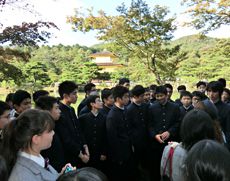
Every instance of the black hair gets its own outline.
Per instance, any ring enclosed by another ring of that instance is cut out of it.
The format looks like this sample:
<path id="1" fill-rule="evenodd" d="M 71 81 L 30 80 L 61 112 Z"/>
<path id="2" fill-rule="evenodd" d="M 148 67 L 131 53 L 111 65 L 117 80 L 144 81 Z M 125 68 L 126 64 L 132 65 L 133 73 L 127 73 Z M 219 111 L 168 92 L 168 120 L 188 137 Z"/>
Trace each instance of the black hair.
<path id="1" fill-rule="evenodd" d="M 173 86 L 171 84 L 167 83 L 164 85 L 167 89 L 168 88 L 172 90 L 173 90 Z"/>
<path id="2" fill-rule="evenodd" d="M 5 102 L 9 103 L 7 102 L 11 101 L 13 102 L 13 97 L 14 93 L 9 93 L 6 97 Z"/>
<path id="3" fill-rule="evenodd" d="M 126 83 L 130 83 L 130 80 L 127 78 L 123 78 L 119 79 L 119 85 L 124 85 Z"/>
<path id="4" fill-rule="evenodd" d="M 207 86 L 207 91 L 219 92 L 219 96 L 221 96 L 222 93 L 224 88 L 222 83 L 218 81 L 213 81 L 209 82 L 209 84 Z"/>
<path id="5" fill-rule="evenodd" d="M 108 181 L 107 177 L 100 171 L 94 168 L 90 167 L 85 167 L 78 170 L 75 170 L 64 174 L 60 176 L 57 180 L 58 181 Z"/>
<path id="6" fill-rule="evenodd" d="M 226 87 L 226 79 L 222 78 L 219 78 L 218 81 L 221 82 L 224 88 Z"/>
<path id="7" fill-rule="evenodd" d="M 0 175 L 1 181 L 7 181 L 8 179 L 8 173 L 6 164 L 5 160 L 1 155 L 0 158 Z"/>
<path id="8" fill-rule="evenodd" d="M 149 86 L 150 91 L 151 90 L 154 90 L 155 92 L 157 85 L 153 84 Z"/>
<path id="9" fill-rule="evenodd" d="M 206 88 L 207 84 L 207 83 L 203 81 L 199 81 L 196 85 L 197 88 L 202 85 L 204 85 Z"/>
<path id="10" fill-rule="evenodd" d="M 134 96 L 139 96 L 145 93 L 145 88 L 141 85 L 136 85 L 136 87 L 135 85 L 131 91 L 131 95 Z"/>
<path id="11" fill-rule="evenodd" d="M 214 121 L 205 111 L 201 110 L 194 109 L 192 110 L 186 114 L 182 122 L 180 130 L 182 141 L 182 143 L 183 147 L 187 150 L 189 150 L 194 144 L 203 139 L 211 139 L 216 140 L 215 123 Z"/>
<path id="12" fill-rule="evenodd" d="M 181 89 L 182 90 L 186 91 L 186 86 L 184 85 L 180 85 L 177 87 L 178 93 Z"/>
<path id="13" fill-rule="evenodd" d="M 3 136 L 2 145 L 4 149 L 3 150 L 3 155 L 6 160 L 7 167 L 9 172 L 10 173 L 16 161 L 18 152 L 19 150 L 24 149 L 31 147 L 32 139 L 33 136 L 42 134 L 43 132 L 47 130 L 49 131 L 53 130 L 54 126 L 54 121 L 49 112 L 47 111 L 40 110 L 34 109 L 29 109 L 20 114 L 17 118 L 13 120 L 8 124 L 6 126 L 3 130 Z"/>
<path id="14" fill-rule="evenodd" d="M 32 98 L 33 96 L 33 101 L 35 102 L 39 97 L 49 95 L 49 92 L 45 90 L 39 90 L 34 92 Z"/>
<path id="15" fill-rule="evenodd" d="M 35 103 L 36 108 L 40 108 L 39 109 L 51 111 L 53 107 L 53 106 L 55 103 L 59 103 L 57 98 L 50 96 L 42 96 L 38 98 Z"/>
<path id="16" fill-rule="evenodd" d="M 23 101 L 24 100 L 28 98 L 31 99 L 31 96 L 27 91 L 23 90 L 18 90 L 14 93 L 13 98 L 13 102 L 12 100 L 13 104 L 13 105 L 17 105 L 20 106 L 20 105 Z"/>
<path id="17" fill-rule="evenodd" d="M 192 100 L 192 94 L 188 91 L 182 91 L 180 95 L 180 99 L 182 99 L 182 97 L 187 96 L 191 98 Z"/>
<path id="18" fill-rule="evenodd" d="M 206 99 L 205 95 L 201 92 L 199 91 L 193 91 L 192 93 L 192 97 L 196 96 L 197 98 L 198 96 L 201 101 Z"/>
<path id="19" fill-rule="evenodd" d="M 96 99 L 101 97 L 98 95 L 89 95 L 86 100 L 86 104 L 89 109 L 92 110 L 92 108 L 91 103 L 95 103 Z"/>
<path id="20" fill-rule="evenodd" d="M 112 96 L 112 90 L 108 88 L 104 88 L 101 92 L 101 98 L 103 102 L 105 98 L 106 100 L 111 94 Z"/>
<path id="21" fill-rule="evenodd" d="M 84 91 L 85 93 L 89 93 L 93 87 L 96 87 L 96 85 L 92 83 L 87 83 L 84 87 Z"/>
<path id="22" fill-rule="evenodd" d="M 202 140 L 195 144 L 188 153 L 187 157 L 185 161 L 185 180 L 188 181 L 229 181 L 230 179 L 230 174 L 229 170 L 230 166 L 230 152 L 224 146 L 217 142 L 212 140 Z"/>
<path id="23" fill-rule="evenodd" d="M 0 117 L 6 110 L 10 110 L 10 107 L 6 102 L 0 101 Z"/>
<path id="24" fill-rule="evenodd" d="M 63 99 L 63 95 L 65 94 L 69 94 L 73 92 L 74 90 L 78 88 L 78 86 L 75 82 L 71 81 L 66 81 L 62 82 L 59 86 L 58 91 L 61 98 L 62 99 Z"/>
<path id="25" fill-rule="evenodd" d="M 125 87 L 120 85 L 118 85 L 114 87 L 112 92 L 112 96 L 113 95 L 115 102 L 117 98 L 121 98 L 125 95 L 123 94 L 129 93 L 129 92 L 128 88 Z"/>
<path id="26" fill-rule="evenodd" d="M 230 97 L 230 89 L 226 88 L 225 89 L 224 87 L 223 92 L 226 92 Z"/>
<path id="27" fill-rule="evenodd" d="M 167 95 L 167 90 L 165 86 L 158 86 L 157 85 L 155 94 L 157 94 L 161 93 Z"/>

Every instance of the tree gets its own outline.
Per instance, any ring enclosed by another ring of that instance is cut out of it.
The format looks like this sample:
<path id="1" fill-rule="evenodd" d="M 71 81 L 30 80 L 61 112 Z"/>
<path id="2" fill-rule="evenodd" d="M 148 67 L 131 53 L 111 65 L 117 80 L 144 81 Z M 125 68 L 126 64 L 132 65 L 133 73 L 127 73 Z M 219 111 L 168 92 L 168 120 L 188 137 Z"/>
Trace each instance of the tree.
<path id="1" fill-rule="evenodd" d="M 104 13 L 106 12 L 100 11 L 98 12 L 98 16 L 94 16 L 92 9 L 88 11 L 88 15 L 83 15 L 80 11 L 76 11 L 76 15 L 68 18 L 68 22 L 73 23 L 75 31 L 89 32 L 91 30 L 98 30 L 98 38 L 107 42 L 109 42 L 126 49 L 128 53 L 130 63 L 132 60 L 132 58 L 137 58 L 144 63 L 145 67 L 149 69 L 155 75 L 157 83 L 162 84 L 165 80 L 164 76 L 168 78 L 174 74 L 165 72 L 166 76 L 161 75 L 167 65 L 165 60 L 169 61 L 171 55 L 179 57 L 171 60 L 173 65 L 177 65 L 177 63 L 183 60 L 181 55 L 180 48 L 174 48 L 174 53 L 172 54 L 168 53 L 169 48 L 165 48 L 165 44 L 173 38 L 172 32 L 177 28 L 173 25 L 174 17 L 168 18 L 169 11 L 165 8 L 157 5 L 151 10 L 145 2 L 141 0 L 133 0 L 131 4 L 130 8 L 128 8 L 123 4 L 117 8 L 119 15 L 115 16 L 109 16 Z M 172 66 L 171 68 L 176 68 L 176 66 Z"/>
<path id="2" fill-rule="evenodd" d="M 188 6 L 188 10 L 185 12 L 192 16 L 192 21 L 188 24 L 193 26 L 197 29 L 202 29 L 204 34 L 205 33 L 217 29 L 222 25 L 230 25 L 230 1 L 228 0 L 183 0 L 182 3 Z"/>

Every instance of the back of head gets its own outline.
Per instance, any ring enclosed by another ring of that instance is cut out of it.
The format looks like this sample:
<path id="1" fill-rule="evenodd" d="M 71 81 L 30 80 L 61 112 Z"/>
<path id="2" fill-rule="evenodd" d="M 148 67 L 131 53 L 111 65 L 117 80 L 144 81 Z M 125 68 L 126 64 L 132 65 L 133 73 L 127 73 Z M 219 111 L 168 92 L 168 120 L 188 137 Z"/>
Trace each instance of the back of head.
<path id="1" fill-rule="evenodd" d="M 76 171 L 69 172 L 60 176 L 57 180 L 58 181 L 108 181 L 107 177 L 100 171 L 94 168 L 88 167 L 86 167 L 79 170 L 74 170 Z"/>
<path id="2" fill-rule="evenodd" d="M 88 94 L 89 94 L 89 93 L 92 89 L 92 88 L 96 87 L 96 85 L 92 83 L 87 83 L 84 87 L 84 92 Z"/>
<path id="3" fill-rule="evenodd" d="M 59 86 L 58 91 L 61 98 L 62 99 L 63 99 L 63 95 L 65 94 L 69 94 L 71 93 L 78 88 L 78 86 L 75 82 L 71 81 L 66 81 L 62 82 Z"/>
<path id="4" fill-rule="evenodd" d="M 35 91 L 33 94 L 33 101 L 35 102 L 39 97 L 44 96 L 48 96 L 49 94 L 49 92 L 45 90 L 37 90 L 39 91 Z"/>
<path id="5" fill-rule="evenodd" d="M 22 101 L 28 98 L 31 99 L 31 98 L 30 94 L 26 91 L 22 90 L 18 90 L 14 93 L 13 98 L 13 105 L 15 105 L 15 104 L 19 106 L 21 106 L 19 105 L 23 102 Z"/>
<path id="6" fill-rule="evenodd" d="M 216 140 L 215 123 L 212 119 L 205 111 L 201 110 L 194 109 L 187 113 L 182 122 L 180 130 L 182 141 L 182 143 L 185 149 L 189 150 L 194 144 L 201 140 L 206 139 L 211 139 Z"/>
<path id="7" fill-rule="evenodd" d="M 5 102 L 9 103 L 7 102 L 12 101 L 13 101 L 13 97 L 14 93 L 9 93 L 6 97 Z"/>
<path id="8" fill-rule="evenodd" d="M 226 79 L 222 78 L 219 78 L 218 81 L 221 82 L 224 88 L 226 87 Z"/>
<path id="9" fill-rule="evenodd" d="M 10 174 L 10 172 L 16 162 L 17 156 L 18 151 L 26 149 L 31 148 L 32 144 L 32 138 L 34 135 L 38 135 L 43 133 L 45 130 L 49 131 L 53 130 L 54 126 L 54 122 L 49 112 L 35 109 L 30 109 L 25 111 L 21 114 L 15 119 L 13 120 L 4 128 L 3 133 L 3 137 L 2 144 L 4 149 L 3 150 L 3 155 L 6 160 L 7 166 Z"/>
<path id="10" fill-rule="evenodd" d="M 119 78 L 119 83 L 117 84 L 121 85 L 124 85 L 126 83 L 130 83 L 130 80 L 127 78 L 121 78 L 120 80 Z"/>
<path id="11" fill-rule="evenodd" d="M 136 85 L 136 87 L 135 85 L 131 91 L 131 96 L 139 96 L 145 93 L 145 88 L 141 85 Z"/>
<path id="12" fill-rule="evenodd" d="M 171 84 L 167 83 L 164 85 L 167 89 L 168 88 L 172 90 L 173 90 L 173 86 Z"/>
<path id="13" fill-rule="evenodd" d="M 10 110 L 10 107 L 6 102 L 0 101 L 0 117 L 6 110 Z"/>
<path id="14" fill-rule="evenodd" d="M 128 88 L 127 88 L 123 86 L 118 85 L 114 87 L 112 91 L 113 96 L 115 101 L 116 101 L 117 98 L 122 98 L 124 95 L 125 94 L 129 92 Z"/>
<path id="15" fill-rule="evenodd" d="M 185 173 L 186 181 L 229 181 L 230 179 L 230 171 L 229 173 L 230 165 L 230 152 L 222 145 L 214 141 L 210 140 L 202 140 L 194 145 L 188 153 L 185 163 L 186 172 Z"/>
<path id="16" fill-rule="evenodd" d="M 55 97 L 49 96 L 42 96 L 38 98 L 35 102 L 36 109 L 37 108 L 44 110 L 50 111 L 53 107 L 54 104 L 57 103 L 58 103 L 58 101 Z"/>

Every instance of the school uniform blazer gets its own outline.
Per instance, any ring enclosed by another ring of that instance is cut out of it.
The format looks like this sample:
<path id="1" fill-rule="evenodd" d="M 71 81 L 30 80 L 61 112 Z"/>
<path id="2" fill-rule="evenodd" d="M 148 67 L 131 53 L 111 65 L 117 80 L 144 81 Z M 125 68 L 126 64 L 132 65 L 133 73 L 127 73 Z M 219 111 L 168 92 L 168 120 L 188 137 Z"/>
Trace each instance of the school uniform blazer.
<path id="1" fill-rule="evenodd" d="M 18 158 L 14 167 L 10 175 L 9 181 L 56 181 L 59 175 L 55 169 L 50 165 L 48 165 L 48 167 L 49 171 L 41 166 L 35 162 L 29 159 L 22 156 L 18 156 Z"/>

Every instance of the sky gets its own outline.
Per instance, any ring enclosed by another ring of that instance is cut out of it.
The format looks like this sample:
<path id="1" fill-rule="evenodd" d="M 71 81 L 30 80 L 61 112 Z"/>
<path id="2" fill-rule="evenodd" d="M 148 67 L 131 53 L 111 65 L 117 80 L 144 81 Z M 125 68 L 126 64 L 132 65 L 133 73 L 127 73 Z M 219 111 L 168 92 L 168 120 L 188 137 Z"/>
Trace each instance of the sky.
<path id="1" fill-rule="evenodd" d="M 21 9 L 9 7 L 4 7 L 3 11 L 0 12 L 0 17 L 1 21 L 5 26 L 9 26 L 17 24 L 21 24 L 23 22 L 35 22 L 39 20 L 55 22 L 54 23 L 58 26 L 60 30 L 52 30 L 53 36 L 48 43 L 50 45 L 55 45 L 59 44 L 70 45 L 78 44 L 87 46 L 91 46 L 100 42 L 96 37 L 96 32 L 83 33 L 79 32 L 74 32 L 71 27 L 71 25 L 66 23 L 66 17 L 74 15 L 74 11 L 76 8 L 80 8 L 84 9 L 93 7 L 94 11 L 103 10 L 109 15 L 117 15 L 116 7 L 120 5 L 123 1 L 128 7 L 131 1 L 132 0 L 20 0 L 23 1 L 29 2 L 30 6 L 30 9 L 34 9 L 37 13 L 33 14 Z M 168 7 L 172 15 L 174 14 L 178 15 L 176 21 L 178 25 L 178 29 L 174 32 L 174 40 L 184 36 L 198 33 L 198 31 L 193 29 L 189 27 L 182 27 L 181 24 L 185 21 L 189 19 L 189 17 L 181 13 L 185 11 L 185 7 L 180 4 L 181 0 L 146 0 L 150 7 L 152 7 L 157 4 Z M 230 34 L 226 32 L 230 32 L 230 26 L 225 26 L 221 28 L 208 34 L 208 36 L 223 38 L 230 37 Z"/>

